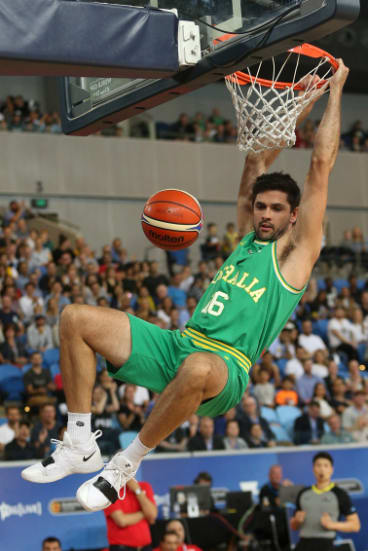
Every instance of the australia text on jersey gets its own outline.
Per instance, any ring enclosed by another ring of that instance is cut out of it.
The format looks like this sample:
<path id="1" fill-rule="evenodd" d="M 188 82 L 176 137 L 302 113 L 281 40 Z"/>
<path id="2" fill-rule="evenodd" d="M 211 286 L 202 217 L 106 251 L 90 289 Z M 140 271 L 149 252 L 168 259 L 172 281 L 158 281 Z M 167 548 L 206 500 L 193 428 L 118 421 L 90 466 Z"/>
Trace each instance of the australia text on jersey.
<path id="1" fill-rule="evenodd" d="M 257 303 L 266 290 L 266 287 L 259 288 L 255 289 L 255 286 L 259 283 L 259 279 L 253 276 L 246 272 L 236 271 L 235 273 L 235 266 L 231 264 L 224 267 L 218 271 L 211 283 L 214 284 L 222 280 L 229 284 L 237 287 L 242 289 L 252 298 L 255 303 Z"/>

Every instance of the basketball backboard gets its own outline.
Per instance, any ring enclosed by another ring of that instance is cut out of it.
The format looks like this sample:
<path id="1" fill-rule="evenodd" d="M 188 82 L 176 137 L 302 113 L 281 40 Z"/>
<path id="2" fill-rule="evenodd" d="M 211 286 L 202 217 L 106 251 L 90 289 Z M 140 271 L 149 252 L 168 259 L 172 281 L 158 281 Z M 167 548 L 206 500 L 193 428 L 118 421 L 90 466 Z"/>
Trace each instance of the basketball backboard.
<path id="1" fill-rule="evenodd" d="M 63 130 L 66 134 L 87 135 L 143 112 L 176 97 L 218 80 L 226 75 L 286 50 L 300 43 L 313 41 L 332 33 L 353 22 L 359 16 L 360 0 L 149 0 L 104 0 L 108 3 L 155 8 L 166 10 L 176 10 L 180 21 L 187 20 L 192 21 L 200 28 L 201 60 L 192 67 L 183 68 L 172 77 L 157 79 L 127 78 L 111 78 L 101 74 L 101 78 L 89 77 L 67 77 L 60 79 L 61 110 Z M 228 33 L 232 35 L 226 42 L 215 40 Z M 86 3 L 92 0 L 79 0 Z"/>

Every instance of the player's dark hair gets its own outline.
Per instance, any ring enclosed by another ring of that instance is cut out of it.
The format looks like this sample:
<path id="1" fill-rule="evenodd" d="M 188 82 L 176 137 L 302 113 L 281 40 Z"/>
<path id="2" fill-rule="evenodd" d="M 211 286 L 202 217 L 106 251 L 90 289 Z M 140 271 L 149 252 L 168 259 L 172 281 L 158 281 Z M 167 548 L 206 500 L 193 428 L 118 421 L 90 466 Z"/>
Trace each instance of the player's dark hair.
<path id="1" fill-rule="evenodd" d="M 332 456 L 327 452 L 318 452 L 313 458 L 313 466 L 318 459 L 324 459 L 328 460 L 331 464 L 333 467 L 334 463 Z"/>
<path id="2" fill-rule="evenodd" d="M 258 194 L 269 191 L 280 191 L 286 193 L 288 202 L 292 211 L 299 205 L 301 196 L 300 190 L 296 182 L 290 175 L 278 172 L 267 174 L 263 174 L 256 179 L 252 192 L 252 205 L 253 205 Z"/>
<path id="3" fill-rule="evenodd" d="M 178 535 L 176 531 L 172 530 L 168 530 L 164 532 L 161 537 L 161 541 L 165 541 L 167 535 L 176 535 L 174 536 L 178 537 Z M 175 520 L 177 520 L 176 518 Z"/>
<path id="4" fill-rule="evenodd" d="M 202 481 L 208 482 L 211 484 L 213 480 L 211 475 L 208 472 L 202 471 L 197 476 L 194 481 L 194 484 L 199 484 L 201 480 Z"/>
<path id="5" fill-rule="evenodd" d="M 46 543 L 58 543 L 61 549 L 61 541 L 56 537 L 51 536 L 46 538 L 42 541 L 42 549 L 43 549 Z"/>

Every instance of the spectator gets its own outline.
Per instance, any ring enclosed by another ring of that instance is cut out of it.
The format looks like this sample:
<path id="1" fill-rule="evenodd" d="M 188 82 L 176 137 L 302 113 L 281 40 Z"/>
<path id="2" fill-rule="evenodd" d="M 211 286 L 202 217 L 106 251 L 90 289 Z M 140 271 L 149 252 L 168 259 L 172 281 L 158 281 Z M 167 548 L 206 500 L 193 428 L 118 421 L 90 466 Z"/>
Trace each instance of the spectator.
<path id="1" fill-rule="evenodd" d="M 7 461 L 11 460 L 16 461 L 26 460 L 38 458 L 43 458 L 44 454 L 42 448 L 37 449 L 29 442 L 30 438 L 30 423 L 22 419 L 19 424 L 19 429 L 13 440 L 4 447 L 4 459 Z"/>
<path id="2" fill-rule="evenodd" d="M 330 430 L 324 434 L 321 439 L 321 444 L 325 445 L 336 444 L 342 444 L 354 442 L 353 435 L 341 427 L 341 420 L 339 414 L 333 413 L 328 417 L 327 422 Z"/>
<path id="3" fill-rule="evenodd" d="M 173 300 L 171 297 L 167 296 L 163 298 L 158 307 L 157 314 L 158 318 L 159 318 L 163 321 L 165 325 L 164 326 L 165 328 L 169 328 L 171 321 L 171 311 L 174 307 Z"/>
<path id="4" fill-rule="evenodd" d="M 366 395 L 361 389 L 353 393 L 353 404 L 345 409 L 342 415 L 342 425 L 344 429 L 350 432 L 354 433 L 354 436 L 358 441 L 359 437 L 359 432 L 366 428 L 368 425 L 368 408 L 366 404 Z"/>
<path id="5" fill-rule="evenodd" d="M 320 416 L 320 407 L 318 402 L 312 401 L 308 404 L 307 412 L 295 419 L 294 426 L 294 442 L 296 445 L 313 444 L 319 443 L 324 433 L 324 427 L 323 420 Z"/>
<path id="6" fill-rule="evenodd" d="M 275 402 L 277 406 L 289 405 L 294 406 L 298 406 L 298 395 L 294 387 L 294 380 L 292 376 L 285 376 L 282 382 L 281 386 L 281 390 L 277 391 L 275 398 Z"/>
<path id="7" fill-rule="evenodd" d="M 293 484 L 289 479 L 283 479 L 283 473 L 281 465 L 274 464 L 270 467 L 269 472 L 269 481 L 262 486 L 260 490 L 259 497 L 259 503 L 264 507 L 280 507 L 279 491 L 281 487 L 292 486 Z"/>
<path id="8" fill-rule="evenodd" d="M 31 443 L 38 449 L 40 454 L 43 453 L 43 457 L 50 452 L 51 439 L 57 439 L 61 424 L 56 419 L 56 410 L 54 405 L 50 404 L 45 404 L 39 407 L 39 421 L 36 422 L 31 432 Z"/>
<path id="9" fill-rule="evenodd" d="M 342 378 L 338 377 L 333 383 L 332 388 L 331 399 L 330 403 L 333 408 L 338 414 L 342 414 L 345 410 L 347 408 L 352 404 L 346 397 L 346 386 L 345 382 Z"/>
<path id="10" fill-rule="evenodd" d="M 107 527 L 107 537 L 111 551 L 118 550 L 122 548 L 131 551 L 151 551 L 152 547 L 152 541 L 150 529 L 150 525 L 154 524 L 157 517 L 157 508 L 152 487 L 148 482 L 138 482 L 133 478 L 126 483 L 126 493 L 124 499 L 118 499 L 111 505 L 104 510 Z"/>
<path id="11" fill-rule="evenodd" d="M 201 245 L 202 260 L 206 261 L 214 259 L 217 256 L 221 249 L 221 243 L 220 239 L 217 234 L 218 230 L 216 223 L 209 223 L 207 226 L 207 235 L 204 244 Z"/>
<path id="12" fill-rule="evenodd" d="M 364 390 L 364 383 L 359 367 L 359 362 L 354 359 L 349 361 L 348 365 L 349 375 L 345 380 L 347 387 L 348 391 L 352 394 L 356 391 L 360 390 Z"/>
<path id="13" fill-rule="evenodd" d="M 4 337 L 5 339 L 0 346 L 0 359 L 1 363 L 9 363 L 17 365 L 22 366 L 26 364 L 28 360 L 28 356 L 26 348 L 19 338 L 16 335 L 16 328 L 13 324 L 5 325 L 4 332 Z"/>
<path id="14" fill-rule="evenodd" d="M 223 254 L 226 259 L 235 249 L 238 243 L 239 239 L 239 235 L 233 222 L 228 222 L 226 225 L 226 230 L 225 234 L 223 238 Z"/>
<path id="15" fill-rule="evenodd" d="M 12 308 L 12 299 L 8 296 L 3 296 L 2 301 L 2 307 L 0 310 L 0 321 L 3 326 L 11 324 L 16 327 L 20 321 L 18 315 Z"/>
<path id="16" fill-rule="evenodd" d="M 338 366 L 336 362 L 332 357 L 328 361 L 328 373 L 327 377 L 324 378 L 324 382 L 328 391 L 331 396 L 332 393 L 332 388 L 335 381 L 339 378 L 338 371 L 339 370 Z"/>
<path id="17" fill-rule="evenodd" d="M 246 442 L 249 434 L 250 434 L 252 425 L 257 424 L 261 426 L 263 436 L 261 440 L 274 442 L 274 435 L 266 419 L 262 417 L 258 414 L 258 409 L 256 399 L 250 396 L 244 395 L 241 403 L 238 407 L 237 418 L 240 428 L 240 435 Z"/>
<path id="18" fill-rule="evenodd" d="M 25 295 L 19 299 L 19 305 L 24 318 L 24 323 L 29 324 L 32 320 L 33 316 L 37 313 L 42 313 L 44 303 L 42 298 L 36 296 L 35 290 L 36 290 L 35 286 L 32 282 L 28 282 L 25 287 Z"/>
<path id="19" fill-rule="evenodd" d="M 144 421 L 144 411 L 142 406 L 135 404 L 134 399 L 135 394 L 136 386 L 128 383 L 126 384 L 124 389 L 124 393 L 121 400 L 120 405 L 118 412 L 118 420 L 122 427 L 126 431 L 134 431 L 139 432 L 143 425 Z"/>
<path id="20" fill-rule="evenodd" d="M 32 253 L 31 258 L 30 265 L 31 263 L 32 268 L 37 268 L 44 265 L 48 264 L 51 260 L 51 254 L 49 249 L 44 246 L 43 241 L 41 237 L 37 237 L 35 243 L 35 247 Z"/>
<path id="21" fill-rule="evenodd" d="M 39 287 L 44 295 L 48 295 L 51 291 L 51 285 L 55 280 L 57 276 L 57 271 L 56 264 L 52 261 L 50 261 L 47 265 L 47 269 L 46 274 L 45 274 L 40 278 L 39 283 Z"/>
<path id="22" fill-rule="evenodd" d="M 159 546 L 152 551 L 178 551 L 182 548 L 179 547 L 179 539 L 177 531 L 172 530 L 168 530 L 163 533 L 161 537 Z M 190 545 L 190 549 L 194 548 Z M 181 521 L 176 521 L 179 522 Z"/>
<path id="23" fill-rule="evenodd" d="M 60 540 L 58 538 L 54 537 L 48 537 L 43 540 L 42 545 L 42 551 L 62 551 L 61 544 Z"/>
<path id="24" fill-rule="evenodd" d="M 303 361 L 308 357 L 308 353 L 303 347 L 298 345 L 296 348 L 296 357 L 289 360 L 286 364 L 285 370 L 285 374 L 292 376 L 294 380 L 298 380 L 304 374 Z"/>
<path id="25" fill-rule="evenodd" d="M 353 333 L 350 321 L 346 317 L 346 313 L 344 309 L 345 308 L 337 307 L 333 316 L 328 323 L 328 337 L 330 346 L 334 352 L 346 354 L 349 360 L 352 359 L 357 359 L 356 343 L 353 339 Z"/>
<path id="26" fill-rule="evenodd" d="M 193 127 L 189 119 L 189 116 L 185 113 L 181 113 L 177 121 L 171 125 L 170 132 L 174 139 L 185 140 L 192 136 L 193 132 Z"/>
<path id="27" fill-rule="evenodd" d="M 50 403 L 55 402 L 55 398 L 49 394 L 56 390 L 56 386 L 52 380 L 49 370 L 42 367 L 42 355 L 38 352 L 34 352 L 31 356 L 31 367 L 24 375 L 23 379 L 26 392 L 26 401 L 28 406 L 40 406 L 46 403 Z"/>
<path id="28" fill-rule="evenodd" d="M 209 417 L 201 417 L 199 424 L 199 431 L 196 435 L 189 439 L 187 449 L 188 447 L 188 451 L 204 451 L 221 450 L 225 449 L 224 443 L 222 437 L 214 434 L 214 421 Z"/>
<path id="29" fill-rule="evenodd" d="M 246 441 L 250 449 L 251 448 L 261 448 L 274 446 L 276 443 L 272 440 L 268 441 L 265 439 L 265 435 L 262 430 L 260 423 L 255 423 L 251 425 L 249 432 L 247 436 Z"/>
<path id="30" fill-rule="evenodd" d="M 5 414 L 8 421 L 0 426 L 0 456 L 2 456 L 4 449 L 5 445 L 12 441 L 18 433 L 21 416 L 19 408 L 17 406 L 9 405 L 5 407 Z"/>
<path id="31" fill-rule="evenodd" d="M 180 309 L 185 307 L 186 301 L 186 292 L 182 289 L 180 287 L 182 280 L 182 273 L 178 273 L 173 275 L 171 279 L 171 284 L 168 288 L 168 294 L 171 298 L 175 306 Z"/>
<path id="32" fill-rule="evenodd" d="M 325 379 L 329 374 L 328 365 L 328 360 L 327 356 L 328 352 L 327 349 L 318 349 L 313 353 L 312 375 L 313 375 L 321 379 Z"/>
<path id="33" fill-rule="evenodd" d="M 260 368 L 268 371 L 270 378 L 273 382 L 275 387 L 279 386 L 281 380 L 278 366 L 274 363 L 273 359 L 273 355 L 269 351 L 265 351 L 261 358 L 261 362 L 254 365 L 252 369 L 252 376 L 255 383 L 260 383 L 259 374 Z"/>
<path id="34" fill-rule="evenodd" d="M 193 296 L 187 296 L 186 303 L 186 307 L 180 310 L 179 315 L 179 327 L 181 331 L 183 331 L 188 320 L 191 318 L 198 303 L 197 299 Z"/>
<path id="35" fill-rule="evenodd" d="M 273 355 L 277 359 L 283 359 L 290 360 L 295 357 L 295 347 L 292 340 L 292 331 L 296 328 L 292 322 L 288 322 L 285 326 L 276 340 L 272 344 L 269 350 Z"/>
<path id="36" fill-rule="evenodd" d="M 93 391 L 91 411 L 93 415 L 92 422 L 93 430 L 96 431 L 102 429 L 102 433 L 100 437 L 99 446 L 103 455 L 111 455 L 117 451 L 120 447 L 119 438 L 120 430 L 115 428 L 113 414 L 119 407 L 116 396 L 114 396 L 114 387 L 111 393 L 107 391 L 100 385 L 96 385 Z"/>
<path id="37" fill-rule="evenodd" d="M 203 551 L 199 547 L 193 544 L 186 543 L 186 535 L 184 526 L 182 521 L 178 519 L 173 519 L 168 522 L 165 527 L 165 532 L 167 533 L 172 532 L 176 533 L 179 540 L 178 543 L 179 545 L 175 551 Z"/>
<path id="38" fill-rule="evenodd" d="M 368 336 L 367 331 L 367 325 L 364 321 L 363 316 L 363 312 L 361 308 L 355 307 L 352 312 L 352 320 L 351 324 L 352 338 L 353 340 L 358 346 L 363 344 L 367 345 Z"/>
<path id="39" fill-rule="evenodd" d="M 327 394 L 326 388 L 324 383 L 320 382 L 315 384 L 313 395 L 313 401 L 319 403 L 320 407 L 320 417 L 325 420 L 330 417 L 333 413 L 333 409 L 326 398 Z"/>
<path id="40" fill-rule="evenodd" d="M 275 391 L 275 387 L 270 381 L 270 374 L 268 370 L 261 367 L 258 373 L 258 380 L 259 382 L 255 384 L 253 389 L 253 393 L 257 401 L 260 406 L 274 407 Z"/>
<path id="41" fill-rule="evenodd" d="M 313 328 L 311 320 L 304 320 L 302 323 L 302 331 L 299 337 L 299 343 L 309 354 L 311 357 L 318 350 L 325 350 L 326 346 L 322 339 L 319 335 L 313 334 Z"/>
<path id="42" fill-rule="evenodd" d="M 226 435 L 223 441 L 225 446 L 225 449 L 230 450 L 236 450 L 248 448 L 247 444 L 243 438 L 239 437 L 240 430 L 238 421 L 235 419 L 231 419 L 227 421 L 226 428 Z"/>
<path id="43" fill-rule="evenodd" d="M 149 274 L 143 281 L 143 286 L 147 287 L 151 296 L 156 297 L 156 290 L 158 286 L 162 284 L 168 287 L 169 281 L 166 275 L 160 274 L 158 270 L 159 266 L 157 261 L 152 261 L 150 264 Z"/>
<path id="44" fill-rule="evenodd" d="M 53 340 L 51 328 L 46 323 L 46 318 L 43 314 L 39 314 L 35 316 L 35 322 L 30 324 L 27 330 L 27 344 L 32 350 L 36 350 L 43 353 L 45 350 L 53 348 Z"/>
<path id="45" fill-rule="evenodd" d="M 312 399 L 314 391 L 315 385 L 320 382 L 324 383 L 321 378 L 316 377 L 312 374 L 312 370 L 313 364 L 311 358 L 305 358 L 302 362 L 304 373 L 302 376 L 297 379 L 296 388 L 300 401 L 304 404 L 308 404 Z"/>

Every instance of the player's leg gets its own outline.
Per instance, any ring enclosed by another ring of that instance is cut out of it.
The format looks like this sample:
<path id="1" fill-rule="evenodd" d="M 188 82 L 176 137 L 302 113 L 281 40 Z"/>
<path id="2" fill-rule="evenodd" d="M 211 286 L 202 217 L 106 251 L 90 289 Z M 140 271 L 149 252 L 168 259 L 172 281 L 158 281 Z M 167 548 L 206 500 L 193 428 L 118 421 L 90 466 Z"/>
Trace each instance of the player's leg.
<path id="1" fill-rule="evenodd" d="M 91 403 L 96 374 L 96 352 L 115 365 L 122 365 L 130 355 L 131 339 L 129 319 L 124 313 L 113 309 L 81 305 L 70 305 L 63 310 L 60 322 L 60 364 L 68 411 L 68 424 L 63 441 L 52 455 L 41 462 L 30 466 L 21 472 L 24 479 L 34 482 L 52 482 L 75 472 L 89 473 L 99 470 L 104 466 L 96 440 L 101 432 L 91 433 Z"/>
<path id="2" fill-rule="evenodd" d="M 177 374 L 161 394 L 151 413 L 135 441 L 125 450 L 116 454 L 101 473 L 83 484 L 77 492 L 77 498 L 84 508 L 91 511 L 104 509 L 117 499 L 120 491 L 129 478 L 133 477 L 141 461 L 146 453 L 156 446 L 187 419 L 192 413 L 196 412 L 203 401 L 214 397 L 220 394 L 226 385 L 228 378 L 228 367 L 222 358 L 215 354 L 204 352 L 200 352 L 189 355 L 179 369 Z"/>

